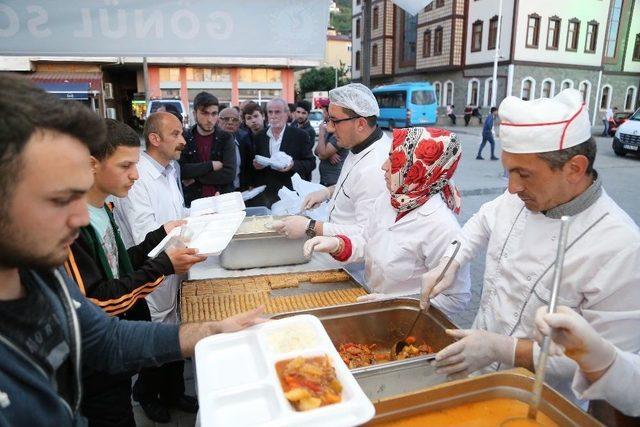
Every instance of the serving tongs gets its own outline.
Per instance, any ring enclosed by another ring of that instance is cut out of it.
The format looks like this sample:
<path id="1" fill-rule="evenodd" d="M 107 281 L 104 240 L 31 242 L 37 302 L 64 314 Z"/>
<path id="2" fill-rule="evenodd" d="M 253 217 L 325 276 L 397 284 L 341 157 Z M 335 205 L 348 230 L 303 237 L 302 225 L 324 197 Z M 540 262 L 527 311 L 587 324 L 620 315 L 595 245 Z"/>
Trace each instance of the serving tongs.
<path id="1" fill-rule="evenodd" d="M 515 425 L 521 425 L 526 422 L 531 425 L 542 425 L 536 422 L 536 419 L 541 399 L 542 390 L 546 371 L 546 366 L 549 354 L 550 342 L 550 336 L 544 336 L 538 360 L 532 395 L 527 417 L 514 418 L 507 420 L 501 424 L 502 426 Z M 568 233 L 571 217 L 567 216 L 562 216 L 560 221 L 560 236 L 558 243 L 554 268 L 553 282 L 550 300 L 547 313 L 554 313 L 557 305 L 557 297 L 562 276 L 563 266 L 568 237 Z"/>

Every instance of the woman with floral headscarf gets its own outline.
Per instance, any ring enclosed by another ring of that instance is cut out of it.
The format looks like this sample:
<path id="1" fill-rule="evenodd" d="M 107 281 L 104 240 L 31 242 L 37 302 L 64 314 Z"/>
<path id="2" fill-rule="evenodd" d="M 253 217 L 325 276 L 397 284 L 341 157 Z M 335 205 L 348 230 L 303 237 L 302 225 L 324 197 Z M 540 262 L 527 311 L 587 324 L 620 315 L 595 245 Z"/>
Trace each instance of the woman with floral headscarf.
<path id="1" fill-rule="evenodd" d="M 393 144 L 387 160 L 383 165 L 388 192 L 383 193 L 376 201 L 363 235 L 326 237 L 316 237 L 306 242 L 305 253 L 308 257 L 313 251 L 330 253 L 336 260 L 343 262 L 356 262 L 365 259 L 365 281 L 373 294 L 365 296 L 362 300 L 378 299 L 383 297 L 420 294 L 421 276 L 437 264 L 459 232 L 460 227 L 454 215 L 459 213 L 461 200 L 459 192 L 451 180 L 460 159 L 461 149 L 457 136 L 441 128 L 416 128 L 394 130 Z M 470 298 L 470 284 L 468 269 L 459 271 L 454 285 L 431 301 L 446 314 L 451 315 L 464 310 Z"/>

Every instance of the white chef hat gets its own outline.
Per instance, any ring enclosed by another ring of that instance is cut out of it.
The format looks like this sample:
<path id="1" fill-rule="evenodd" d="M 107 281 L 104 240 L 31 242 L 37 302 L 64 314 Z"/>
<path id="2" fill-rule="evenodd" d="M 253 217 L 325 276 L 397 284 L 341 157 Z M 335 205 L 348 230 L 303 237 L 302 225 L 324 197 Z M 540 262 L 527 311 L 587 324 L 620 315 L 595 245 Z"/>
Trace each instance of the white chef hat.
<path id="1" fill-rule="evenodd" d="M 360 116 L 365 117 L 374 116 L 378 116 L 380 111 L 378 104 L 373 94 L 369 88 L 359 83 L 352 83 L 339 87 L 335 88 L 329 91 L 329 99 L 331 104 L 350 109 Z"/>
<path id="2" fill-rule="evenodd" d="M 510 153 L 538 153 L 556 151 L 575 146 L 584 142 L 591 137 L 591 124 L 589 120 L 588 111 L 583 101 L 581 93 L 574 89 L 565 89 L 553 98 L 542 98 L 530 101 L 525 101 L 513 96 L 508 97 L 500 104 L 499 115 L 501 120 L 500 129 L 500 138 L 503 150 Z"/>

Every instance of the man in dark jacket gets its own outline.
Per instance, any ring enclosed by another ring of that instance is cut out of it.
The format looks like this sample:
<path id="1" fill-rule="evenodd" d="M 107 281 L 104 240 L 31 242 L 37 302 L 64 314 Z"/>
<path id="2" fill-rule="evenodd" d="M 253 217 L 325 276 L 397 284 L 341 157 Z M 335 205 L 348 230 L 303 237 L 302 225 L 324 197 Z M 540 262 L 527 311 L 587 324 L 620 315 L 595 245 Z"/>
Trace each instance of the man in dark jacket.
<path id="1" fill-rule="evenodd" d="M 91 152 L 91 161 L 94 172 L 94 182 L 87 195 L 90 224 L 81 228 L 79 236 L 72 245 L 65 267 L 68 273 L 76 282 L 84 295 L 108 314 L 124 319 L 150 321 L 150 313 L 144 297 L 161 284 L 164 277 L 176 273 L 184 273 L 195 263 L 206 259 L 195 254 L 195 249 L 183 248 L 171 248 L 151 260 L 146 254 L 158 244 L 173 227 L 181 225 L 184 221 L 172 221 L 150 233 L 140 245 L 125 248 L 109 206 L 104 202 L 108 196 L 125 197 L 138 176 L 136 165 L 140 156 L 140 138 L 127 124 L 106 118 L 107 135 L 105 141 Z M 135 426 L 131 404 L 131 377 L 135 372 L 112 375 L 91 371 L 89 366 L 83 377 L 84 398 L 81 409 L 92 427 Z M 170 418 L 167 407 L 154 402 L 140 402 L 150 419 L 159 422 L 168 422 Z M 144 368 L 140 375 L 145 376 Z"/>
<path id="2" fill-rule="evenodd" d="M 292 127 L 300 129 L 306 131 L 313 146 L 314 142 L 315 144 L 316 133 L 311 124 L 308 118 L 311 110 L 311 105 L 309 101 L 304 100 L 297 102 L 296 107 L 294 114 L 295 119 L 291 125 Z"/>
<path id="3" fill-rule="evenodd" d="M 82 368 L 112 374 L 135 371 L 143 367 L 162 364 L 191 356 L 196 342 L 211 334 L 235 331 L 260 321 L 257 317 L 261 309 L 221 321 L 178 325 L 128 321 L 108 316 L 82 295 L 78 286 L 69 279 L 61 266 L 81 228 L 89 224 L 85 197 L 93 183 L 89 150 L 104 140 L 105 127 L 102 119 L 81 104 L 63 102 L 23 79 L 2 75 L 0 79 L 0 90 L 6 97 L 0 105 L 3 128 L 0 138 L 0 195 L 3 201 L 0 213 L 0 426 L 86 426 L 86 420 L 80 413 Z"/>
<path id="4" fill-rule="evenodd" d="M 217 127 L 219 108 L 218 98 L 207 92 L 200 92 L 194 99 L 194 111 L 196 123 L 193 127 L 185 131 L 183 135 L 186 142 L 186 146 L 179 161 L 181 168 L 181 175 L 183 192 L 186 206 L 190 206 L 191 202 L 197 198 L 213 196 L 217 193 L 225 193 L 234 191 L 234 181 L 236 177 L 236 148 L 233 136 Z"/>
<path id="5" fill-rule="evenodd" d="M 234 188 L 239 191 L 244 191 L 250 187 L 252 171 L 253 148 L 247 130 L 240 129 L 240 124 L 241 120 L 239 111 L 232 107 L 227 107 L 219 113 L 220 128 L 234 136 L 234 142 L 236 149 L 237 166 L 236 167 L 237 175 L 234 181 Z"/>
<path id="6" fill-rule="evenodd" d="M 254 159 L 254 186 L 267 185 L 266 189 L 261 198 L 265 206 L 269 207 L 275 202 L 279 200 L 277 193 L 283 186 L 292 189 L 291 177 L 297 172 L 304 180 L 311 180 L 311 173 L 317 164 L 312 151 L 313 142 L 310 141 L 307 132 L 286 125 L 288 114 L 288 107 L 286 102 L 279 97 L 268 102 L 267 109 L 269 128 L 256 136 L 255 141 L 255 154 L 265 157 L 270 157 L 280 150 L 292 158 L 291 163 L 282 169 L 278 169 L 263 166 Z"/>

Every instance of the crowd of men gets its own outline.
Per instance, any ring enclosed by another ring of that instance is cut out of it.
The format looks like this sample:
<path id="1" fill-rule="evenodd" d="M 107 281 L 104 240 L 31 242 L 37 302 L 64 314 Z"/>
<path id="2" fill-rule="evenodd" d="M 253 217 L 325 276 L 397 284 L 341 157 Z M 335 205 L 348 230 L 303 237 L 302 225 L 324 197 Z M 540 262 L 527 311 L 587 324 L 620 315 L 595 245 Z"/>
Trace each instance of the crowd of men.
<path id="1" fill-rule="evenodd" d="M 293 173 L 309 181 L 317 161 L 313 151 L 315 134 L 308 123 L 309 103 L 300 102 L 292 109 L 282 98 L 269 101 L 264 112 L 256 103 L 222 109 L 214 96 L 204 91 L 194 98 L 195 124 L 187 130 L 171 111 L 151 114 L 144 125 L 144 151 L 138 135 L 124 123 L 101 118 L 78 103 L 64 103 L 20 78 L 0 75 L 0 121 L 3 131 L 0 142 L 0 287 L 0 425 L 49 425 L 135 426 L 131 395 L 152 421 L 169 422 L 171 407 L 190 412 L 198 411 L 197 399 L 184 393 L 183 358 L 191 356 L 196 342 L 209 335 L 236 331 L 262 321 L 261 308 L 216 322 L 179 324 L 176 292 L 185 272 L 204 259 L 196 249 L 172 244 L 153 259 L 145 255 L 184 220 L 191 200 L 264 185 L 267 189 L 252 203 L 270 207 L 282 186 L 290 187 Z M 397 130 L 392 140 L 376 124 L 379 108 L 371 90 L 359 83 L 332 89 L 315 149 L 325 189 L 308 195 L 300 208 L 309 209 L 328 200 L 328 217 L 320 222 L 296 214 L 273 226 L 290 239 L 310 237 L 304 251 L 328 252 L 339 262 L 365 261 L 365 276 L 374 291 L 369 300 L 419 292 L 423 309 L 433 305 L 449 315 L 464 310 L 469 298 L 468 262 L 477 257 L 486 256 L 482 296 L 473 329 L 447 331 L 457 341 L 436 354 L 437 372 L 455 377 L 521 366 L 535 372 L 542 335 L 550 335 L 556 345 L 548 367 L 548 383 L 574 401 L 604 398 L 627 415 L 640 415 L 640 406 L 628 389 L 640 385 L 640 287 L 640 229 L 607 194 L 594 166 L 596 149 L 586 108 L 578 91 L 567 89 L 552 99 L 530 101 L 508 97 L 496 112 L 502 121 L 502 162 L 509 175 L 508 191 L 486 204 L 460 229 L 454 215 L 460 211 L 460 194 L 451 180 L 463 150 L 454 132 L 437 128 Z M 573 217 L 557 314 L 545 317 L 544 308 L 549 301 L 559 217 Z M 292 159 L 283 168 L 266 167 L 255 156 L 272 157 L 280 151 Z"/>

